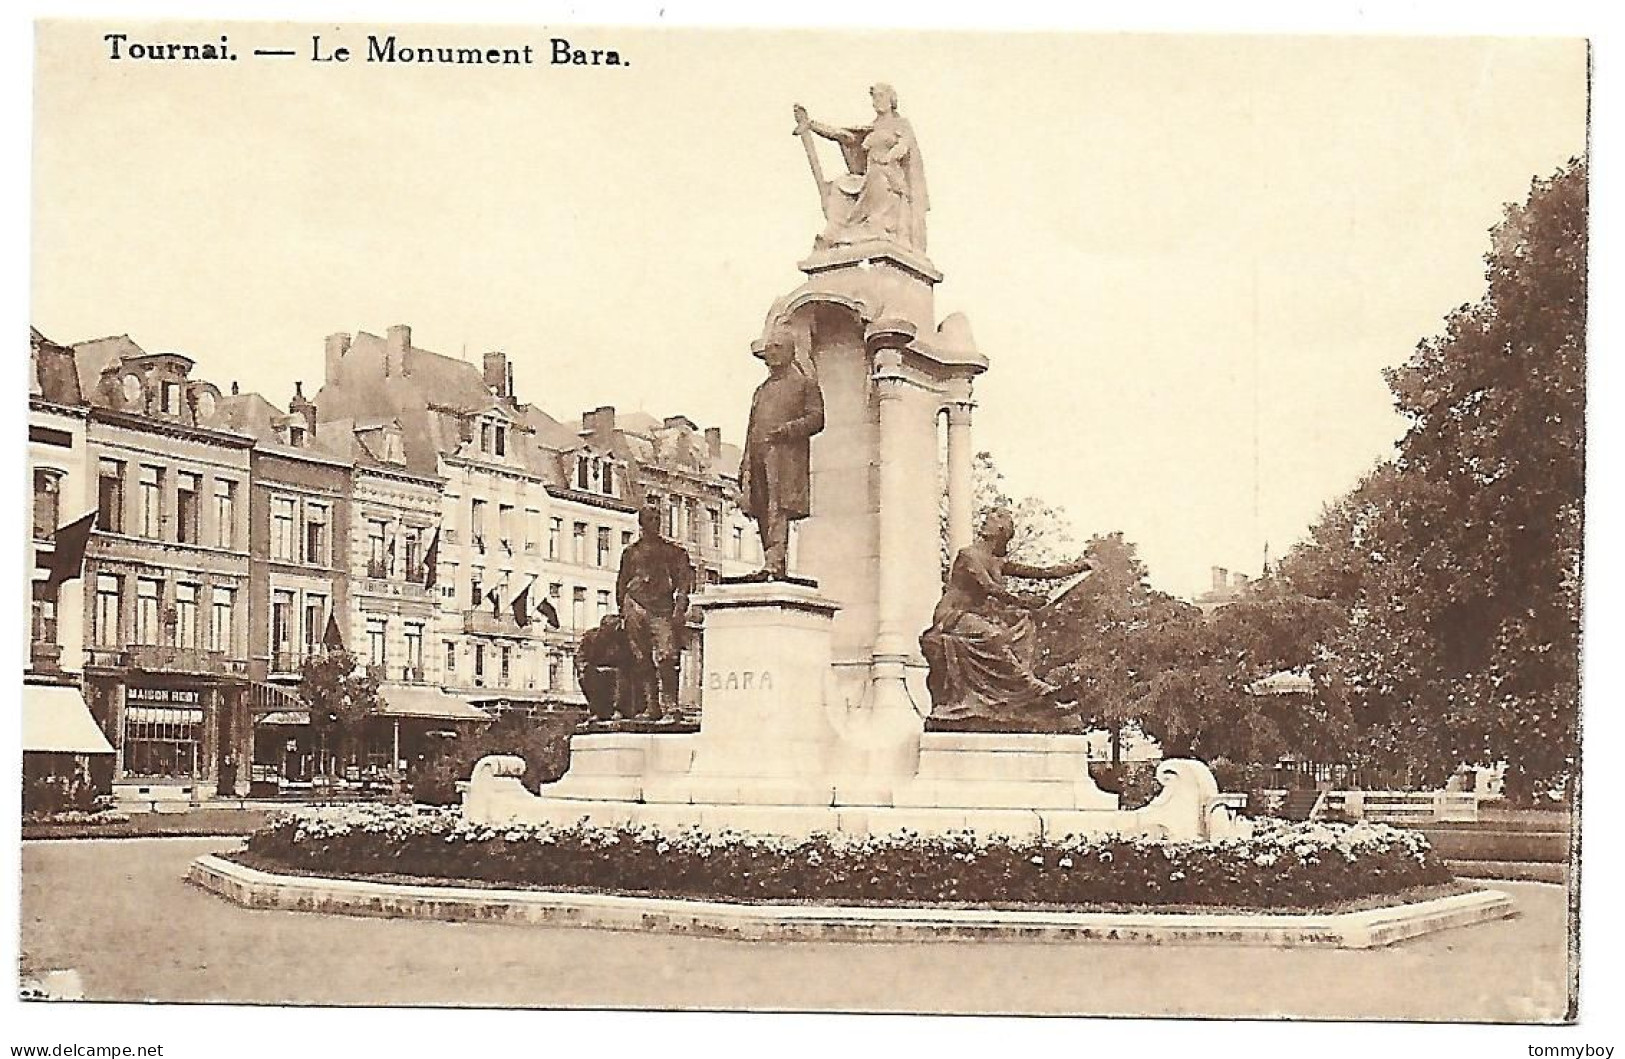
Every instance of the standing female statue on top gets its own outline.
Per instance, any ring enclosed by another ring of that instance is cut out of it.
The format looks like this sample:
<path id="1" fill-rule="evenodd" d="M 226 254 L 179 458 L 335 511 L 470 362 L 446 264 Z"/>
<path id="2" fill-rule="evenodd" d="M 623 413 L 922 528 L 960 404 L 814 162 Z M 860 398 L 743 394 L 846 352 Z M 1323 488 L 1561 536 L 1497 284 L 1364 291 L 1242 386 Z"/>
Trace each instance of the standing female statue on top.
<path id="1" fill-rule="evenodd" d="M 869 89 L 876 117 L 868 126 L 838 127 L 810 120 L 804 107 L 794 106 L 795 132 L 802 140 L 820 193 L 827 226 L 814 243 L 819 249 L 885 239 L 924 254 L 926 250 L 925 215 L 929 207 L 923 166 L 911 123 L 898 114 L 896 92 L 887 84 L 876 84 Z M 849 174 L 826 182 L 811 138 L 813 134 L 838 143 Z"/>

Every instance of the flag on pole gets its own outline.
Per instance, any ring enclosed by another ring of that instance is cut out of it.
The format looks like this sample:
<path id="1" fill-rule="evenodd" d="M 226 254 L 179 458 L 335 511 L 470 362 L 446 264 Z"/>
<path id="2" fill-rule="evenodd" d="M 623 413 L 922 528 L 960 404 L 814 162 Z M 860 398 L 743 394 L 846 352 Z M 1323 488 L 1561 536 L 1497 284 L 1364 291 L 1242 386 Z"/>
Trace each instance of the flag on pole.
<path id="1" fill-rule="evenodd" d="M 425 578 L 424 582 L 425 588 L 433 588 L 437 583 L 438 549 L 440 538 L 440 527 L 436 526 L 424 556 Z"/>
<path id="2" fill-rule="evenodd" d="M 97 512 L 93 510 L 66 526 L 58 528 L 55 535 L 55 550 L 49 561 L 47 587 L 53 587 L 81 577 L 86 550 Z"/>
<path id="3" fill-rule="evenodd" d="M 541 615 L 551 628 L 556 629 L 561 628 L 561 622 L 557 611 L 550 599 L 543 596 L 537 606 L 537 613 Z"/>
<path id="4" fill-rule="evenodd" d="M 330 611 L 325 631 L 322 640 L 323 647 L 330 650 L 345 650 L 344 644 L 335 613 Z"/>
<path id="5" fill-rule="evenodd" d="M 530 590 L 536 579 L 534 574 L 530 581 L 513 598 L 510 605 L 514 620 L 519 626 L 524 627 L 530 625 Z"/>

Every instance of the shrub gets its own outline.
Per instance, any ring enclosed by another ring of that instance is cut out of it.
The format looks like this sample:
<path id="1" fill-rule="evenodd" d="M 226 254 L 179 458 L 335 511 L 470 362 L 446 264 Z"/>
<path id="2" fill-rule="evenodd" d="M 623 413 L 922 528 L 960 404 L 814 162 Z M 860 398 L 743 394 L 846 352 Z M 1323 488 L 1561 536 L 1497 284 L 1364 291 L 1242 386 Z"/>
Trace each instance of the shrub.
<path id="1" fill-rule="evenodd" d="M 248 854 L 255 862 L 327 874 L 397 874 L 528 887 L 601 890 L 752 901 L 959 903 L 1083 907 L 1107 904 L 1313 908 L 1450 881 L 1450 876 L 1420 833 L 1380 825 L 1285 824 L 1261 820 L 1250 838 L 1188 843 L 1115 836 L 1052 840 L 980 836 L 965 832 L 936 838 L 912 834 L 859 837 L 823 833 L 800 841 L 741 833 L 625 827 L 469 824 L 456 809 L 371 805 L 304 809 L 278 816 L 249 838 Z"/>

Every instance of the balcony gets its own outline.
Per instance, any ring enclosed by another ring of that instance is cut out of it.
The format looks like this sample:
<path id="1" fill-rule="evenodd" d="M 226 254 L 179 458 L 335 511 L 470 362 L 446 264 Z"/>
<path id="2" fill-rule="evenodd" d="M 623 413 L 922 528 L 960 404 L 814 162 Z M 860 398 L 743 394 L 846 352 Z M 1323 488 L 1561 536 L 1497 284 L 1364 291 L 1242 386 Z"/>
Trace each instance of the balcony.
<path id="1" fill-rule="evenodd" d="M 315 646 L 311 645 L 305 649 L 297 651 L 286 647 L 273 653 L 270 666 L 270 673 L 281 675 L 298 675 L 301 671 L 305 658 L 316 653 Z"/>
<path id="2" fill-rule="evenodd" d="M 123 666 L 150 672 L 178 672 L 213 675 L 245 675 L 247 667 L 245 660 L 230 658 L 224 652 L 160 645 L 128 645 L 123 652 Z"/>
<path id="3" fill-rule="evenodd" d="M 59 672 L 63 647 L 57 642 L 36 640 L 30 643 L 30 668 L 36 672 L 43 673 L 52 673 Z"/>
<path id="4" fill-rule="evenodd" d="M 497 615 L 486 609 L 465 610 L 464 617 L 463 630 L 465 634 L 516 637 L 521 637 L 529 635 L 528 629 L 534 626 L 521 627 L 507 611 Z"/>

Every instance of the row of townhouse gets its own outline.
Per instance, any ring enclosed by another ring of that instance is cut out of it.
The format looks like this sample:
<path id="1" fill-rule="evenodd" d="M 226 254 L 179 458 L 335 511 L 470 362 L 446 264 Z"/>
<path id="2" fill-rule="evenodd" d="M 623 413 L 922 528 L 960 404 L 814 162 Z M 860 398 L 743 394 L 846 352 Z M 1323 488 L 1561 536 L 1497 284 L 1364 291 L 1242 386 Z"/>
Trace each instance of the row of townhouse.
<path id="1" fill-rule="evenodd" d="M 259 785 L 295 785 L 333 765 L 296 693 L 301 664 L 335 635 L 378 673 L 383 700 L 369 754 L 372 764 L 390 768 L 427 752 L 428 744 L 503 711 L 532 713 L 580 703 L 572 656 L 579 636 L 612 611 L 620 554 L 636 535 L 636 508 L 652 499 L 667 513 L 667 533 L 688 547 L 703 582 L 755 568 L 761 553 L 733 499 L 739 451 L 680 415 L 661 420 L 597 407 L 569 427 L 515 395 L 512 367 L 503 353 L 488 353 L 478 365 L 416 347 L 405 325 L 326 339 L 323 386 L 310 398 L 298 382 L 288 405 L 193 378 L 193 360 L 177 353 L 148 353 L 124 335 L 64 347 L 31 335 L 36 390 L 30 394 L 30 449 L 36 501 L 29 555 L 33 592 L 28 673 L 34 701 L 50 697 L 65 732 L 64 689 L 76 687 L 112 754 L 114 777 L 137 786 L 185 780 L 204 793 L 246 794 Z M 95 516 L 77 582 L 52 574 L 57 531 L 88 510 Z M 685 699 L 698 704 L 698 658 L 685 659 Z"/>

